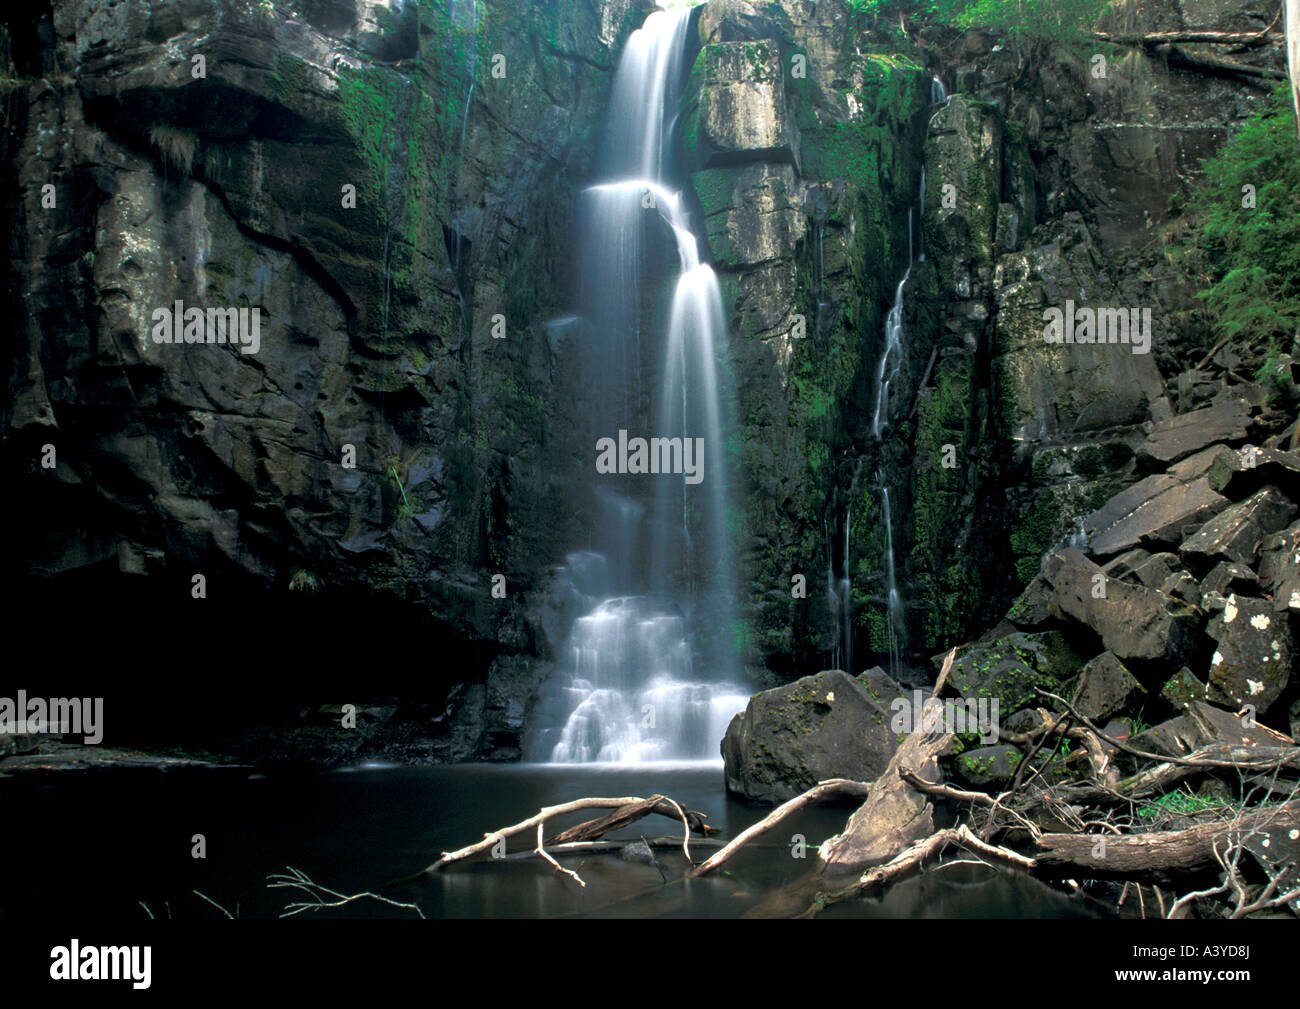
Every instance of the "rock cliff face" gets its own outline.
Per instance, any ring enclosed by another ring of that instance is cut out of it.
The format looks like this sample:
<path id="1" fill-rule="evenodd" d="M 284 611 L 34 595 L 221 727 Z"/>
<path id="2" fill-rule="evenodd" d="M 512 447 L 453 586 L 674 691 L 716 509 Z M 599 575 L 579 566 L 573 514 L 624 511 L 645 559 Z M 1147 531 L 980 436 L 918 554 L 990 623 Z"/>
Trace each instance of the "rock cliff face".
<path id="1" fill-rule="evenodd" d="M 91 598 L 83 645 L 162 603 L 180 608 L 203 573 L 217 615 L 256 593 L 261 627 L 294 628 L 251 665 L 306 665 L 284 680 L 286 696 L 312 682 L 322 703 L 344 699 L 322 669 L 350 663 L 349 696 L 368 696 L 374 731 L 362 742 L 311 737 L 312 760 L 381 753 L 415 759 L 515 758 L 532 695 L 570 620 L 564 581 L 553 572 L 590 526 L 576 475 L 589 464 L 581 358 L 570 324 L 575 194 L 591 176 L 615 60 L 650 0 L 263 0 L 46 0 L 1 15 L 8 368 L 2 456 L 19 534 L 8 561 L 40 611 Z M 1105 66 L 1051 47 L 1022 49 L 979 34 L 877 25 L 842 0 L 711 0 L 699 12 L 679 128 L 679 162 L 703 220 L 729 314 L 741 494 L 736 503 L 745 582 L 736 637 L 748 668 L 792 676 L 824 667 L 849 620 L 858 669 L 887 654 L 887 517 L 904 604 L 901 651 L 915 661 L 993 626 L 1052 551 L 1092 535 L 1096 556 L 1181 547 L 1182 572 L 1201 579 L 1211 561 L 1242 565 L 1224 584 L 1263 575 L 1221 544 L 1244 536 L 1216 526 L 1202 546 L 1182 535 L 1263 486 L 1222 493 L 1187 457 L 1281 428 L 1273 407 L 1247 389 L 1230 396 L 1192 367 L 1217 341 L 1196 319 L 1194 291 L 1161 249 L 1197 164 L 1230 134 L 1260 91 L 1235 79 L 1185 72 L 1138 52 Z M 260 310 L 260 350 L 153 343 L 154 312 L 175 306 Z M 1139 309 L 1129 345 L 1047 344 L 1045 309 Z M 1247 15 L 1162 1 L 1144 10 L 1142 28 L 1259 29 Z M 903 350 L 881 425 L 874 422 L 887 315 L 908 264 Z M 417 691 L 355 676 L 413 661 L 428 671 Z M 1189 449 L 1186 416 L 1212 407 L 1216 433 Z M 1178 594 L 1161 583 L 1156 618 L 1181 627 Z M 1236 627 L 1219 617 L 1220 662 L 1237 662 Z M 321 718 L 294 705 L 275 715 L 312 734 Z M 346 625 L 348 646 L 297 629 Z M 1183 650 L 1209 657 L 1200 620 Z M 1149 352 L 1139 353 L 1136 325 L 1150 309 Z M 170 608 L 168 648 L 187 631 Z M 931 92 L 936 73 L 953 97 Z"/>
<path id="2" fill-rule="evenodd" d="M 7 313 L 14 324 L 4 421 L 6 460 L 23 532 L 12 569 L 55 581 L 91 577 L 101 599 L 171 578 L 186 598 L 192 572 L 205 574 L 213 598 L 272 589 L 259 608 L 268 625 L 285 620 L 286 589 L 315 589 L 374 608 L 433 648 L 428 703 L 460 683 L 472 730 L 443 754 L 457 758 L 496 747 L 471 714 L 486 706 L 497 653 L 544 655 L 521 603 L 579 537 L 579 518 L 566 500 L 577 449 L 566 436 L 570 373 L 562 332 L 545 324 L 567 307 L 573 195 L 589 173 L 618 51 L 649 8 L 638 0 L 543 2 L 305 0 L 301 2 L 54 0 L 4 12 Z M 259 308 L 260 350 L 246 355 L 228 346 L 164 346 L 150 341 L 155 309 L 183 306 Z M 490 576 L 507 574 L 507 599 L 492 599 Z M 57 452 L 53 472 L 40 468 L 43 445 Z"/>

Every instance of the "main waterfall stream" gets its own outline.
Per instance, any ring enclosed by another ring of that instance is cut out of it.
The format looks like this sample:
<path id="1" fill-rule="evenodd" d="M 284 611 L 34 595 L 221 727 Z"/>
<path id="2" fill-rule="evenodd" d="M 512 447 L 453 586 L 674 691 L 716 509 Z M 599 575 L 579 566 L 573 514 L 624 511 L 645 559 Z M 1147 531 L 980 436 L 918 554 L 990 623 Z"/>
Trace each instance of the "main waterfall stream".
<path id="1" fill-rule="evenodd" d="M 723 450 L 726 421 L 722 391 L 727 329 L 716 276 L 700 256 L 700 237 L 674 174 L 671 143 L 685 66 L 690 10 L 653 12 L 629 39 L 616 74 L 598 183 L 583 191 L 579 210 L 582 226 L 579 263 L 581 315 L 593 338 L 597 419 L 601 438 L 618 444 L 620 460 L 633 445 L 626 472 L 590 471 L 595 520 L 589 549 L 569 555 L 564 573 L 582 614 L 574 621 L 556 672 L 547 684 L 525 744 L 526 760 L 562 763 L 719 760 L 719 745 L 729 719 L 744 707 L 749 692 L 734 684 L 732 555 L 726 525 L 728 483 Z M 663 315 L 643 301 L 656 286 L 650 259 L 657 242 L 675 245 L 678 269 L 664 334 L 649 333 L 662 348 L 657 369 L 645 367 L 645 322 Z M 638 466 L 635 445 L 646 434 Z"/>

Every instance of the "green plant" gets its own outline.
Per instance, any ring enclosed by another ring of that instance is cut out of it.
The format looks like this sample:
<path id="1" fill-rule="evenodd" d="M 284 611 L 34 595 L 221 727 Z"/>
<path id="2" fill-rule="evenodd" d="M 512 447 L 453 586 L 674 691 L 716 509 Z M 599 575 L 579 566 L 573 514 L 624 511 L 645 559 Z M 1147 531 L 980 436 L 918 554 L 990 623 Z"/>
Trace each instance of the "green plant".
<path id="1" fill-rule="evenodd" d="M 1056 44 L 1075 44 L 1090 40 L 1092 28 L 1106 6 L 1105 0 L 930 0 L 922 3 L 921 10 L 935 20 L 961 29 L 984 28 L 1011 39 Z"/>
<path id="2" fill-rule="evenodd" d="M 1137 813 L 1139 818 L 1153 819 L 1162 814 L 1195 814 L 1227 807 L 1232 804 L 1226 799 L 1201 796 L 1185 791 L 1176 791 L 1163 794 L 1149 803 L 1138 808 Z"/>
<path id="3" fill-rule="evenodd" d="M 1287 86 L 1284 81 L 1214 157 L 1203 162 L 1204 178 L 1192 198 L 1191 207 L 1201 226 L 1199 265 L 1201 280 L 1211 282 L 1197 294 L 1210 310 L 1212 322 L 1223 337 L 1245 336 L 1251 347 L 1266 358 L 1276 353 L 1300 326 L 1300 159 L 1296 155 L 1295 117 Z"/>
<path id="4" fill-rule="evenodd" d="M 289 591 L 295 591 L 313 593 L 319 591 L 321 587 L 321 581 L 315 573 L 306 569 L 298 569 L 292 572 L 289 583 Z"/>

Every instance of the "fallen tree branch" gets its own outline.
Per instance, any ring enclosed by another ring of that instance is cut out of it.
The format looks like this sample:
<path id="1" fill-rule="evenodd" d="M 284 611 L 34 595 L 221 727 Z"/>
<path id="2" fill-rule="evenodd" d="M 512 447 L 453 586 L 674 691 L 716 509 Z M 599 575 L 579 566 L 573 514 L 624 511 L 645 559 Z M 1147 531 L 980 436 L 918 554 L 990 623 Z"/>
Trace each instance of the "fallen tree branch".
<path id="1" fill-rule="evenodd" d="M 1003 793 L 996 798 L 984 792 L 962 790 L 948 784 L 927 782 L 908 768 L 902 768 L 899 776 L 917 790 L 955 801 L 971 802 L 991 809 L 990 816 L 1000 808 L 1011 814 L 1035 837 L 1041 832 L 1038 826 L 1011 807 L 1002 805 L 1002 801 L 1011 793 Z"/>
<path id="2" fill-rule="evenodd" d="M 1228 746 L 1228 756 L 1224 758 L 1181 758 L 1141 751 L 1107 735 L 1073 707 L 1072 703 L 1053 693 L 1035 688 L 1039 694 L 1053 699 L 1064 705 L 1068 713 L 1107 743 L 1130 755 L 1160 763 L 1169 763 L 1192 767 L 1268 770 L 1293 764 L 1300 767 L 1300 747 L 1256 747 Z"/>
<path id="3" fill-rule="evenodd" d="M 1169 66 L 1177 68 L 1274 80 L 1287 80 L 1286 73 L 1268 68 L 1262 68 L 1221 58 L 1194 55 L 1176 46 L 1171 45 L 1167 46 L 1161 45 L 1153 48 L 1151 52 L 1164 58 Z"/>
<path id="4" fill-rule="evenodd" d="M 572 841 L 557 846 L 548 840 L 547 845 L 548 851 L 557 856 L 591 854 L 617 854 L 628 846 L 640 842 L 629 840 Z M 661 850 L 680 849 L 682 842 L 679 836 L 665 836 L 641 839 L 651 848 Z M 716 839 L 697 839 L 692 843 L 695 847 L 715 851 L 724 847 L 724 842 Z M 512 852 L 506 856 L 506 860 L 517 861 L 528 860 L 537 857 L 536 852 L 532 850 Z"/>
<path id="5" fill-rule="evenodd" d="M 417 904 L 400 902 L 368 892 L 351 895 L 345 895 L 313 881 L 302 871 L 289 866 L 287 872 L 268 875 L 267 889 L 285 888 L 299 890 L 306 894 L 309 899 L 287 904 L 279 917 L 286 918 L 305 912 L 340 907 L 362 899 L 372 899 L 396 907 L 414 911 L 421 918 L 425 918 Z"/>
<path id="6" fill-rule="evenodd" d="M 870 786 L 866 800 L 850 818 L 842 832 L 826 840 L 818 850 L 819 860 L 833 873 L 887 862 L 916 841 L 934 832 L 933 807 L 927 795 L 912 788 L 900 775 L 903 768 L 934 781 L 940 778 L 937 757 L 948 750 L 953 738 L 952 726 L 944 723 L 944 705 L 938 698 L 955 659 L 956 648 L 948 652 L 930 698 L 922 704 L 916 724 L 891 757 L 885 769 Z"/>
<path id="7" fill-rule="evenodd" d="M 1093 32 L 1094 40 L 1120 45 L 1141 45 L 1147 47 L 1178 43 L 1246 46 L 1264 44 L 1279 44 L 1286 37 L 1281 33 L 1270 33 L 1266 29 L 1259 33 L 1249 33 L 1210 31 L 1170 31 L 1143 33 L 1119 33 Z"/>
<path id="8" fill-rule="evenodd" d="M 543 840 L 544 820 L 537 823 L 537 840 L 535 852 L 552 865 L 557 872 L 567 875 L 577 882 L 584 890 L 587 884 L 575 871 L 562 866 L 545 850 Z"/>
<path id="9" fill-rule="evenodd" d="M 803 807 L 831 795 L 846 795 L 867 796 L 871 787 L 867 783 L 843 779 L 829 779 L 821 782 L 797 796 L 787 801 L 757 823 L 744 830 L 719 851 L 689 873 L 692 878 L 702 876 L 717 868 L 730 859 L 739 849 L 773 828 Z"/>
<path id="10" fill-rule="evenodd" d="M 681 808 L 669 798 L 657 794 L 650 797 L 626 804 L 603 816 L 571 827 L 548 839 L 547 844 L 551 847 L 573 841 L 596 840 L 606 834 L 629 825 L 647 815 L 653 813 L 676 819 L 681 813 Z M 721 831 L 703 822 L 708 818 L 705 814 L 688 810 L 684 812 L 689 822 L 689 829 L 704 836 Z"/>
<path id="11" fill-rule="evenodd" d="M 485 834 L 483 840 L 451 852 L 444 852 L 441 858 L 426 868 L 424 873 L 432 873 L 449 864 L 463 860 L 490 848 L 501 840 L 522 833 L 539 826 L 552 817 L 584 809 L 597 808 L 615 808 L 644 804 L 648 801 L 639 797 L 619 798 L 584 798 L 554 806 L 544 807 L 535 815 L 519 823 Z"/>
<path id="12" fill-rule="evenodd" d="M 1165 870 L 1189 871 L 1217 863 L 1215 844 L 1231 834 L 1250 831 L 1276 823 L 1285 829 L 1300 828 L 1300 801 L 1276 806 L 1259 807 L 1232 819 L 1215 821 L 1176 831 L 1167 831 L 1105 837 L 1104 846 L 1097 845 L 1100 835 L 1080 834 L 1042 834 L 1035 842 L 1034 872 L 1039 875 L 1053 875 L 1066 870 L 1083 870 L 1090 878 L 1131 875 L 1142 872 Z"/>
<path id="13" fill-rule="evenodd" d="M 811 906 L 798 917 L 811 918 L 826 906 L 859 896 L 875 888 L 882 887 L 906 877 L 916 871 L 951 845 L 960 845 L 999 862 L 1018 868 L 1028 870 L 1033 868 L 1034 860 L 1005 848 L 988 844 L 976 838 L 966 825 L 957 828 L 940 830 L 904 850 L 886 864 L 870 868 L 854 883 L 845 888 L 827 893 L 818 893 Z"/>

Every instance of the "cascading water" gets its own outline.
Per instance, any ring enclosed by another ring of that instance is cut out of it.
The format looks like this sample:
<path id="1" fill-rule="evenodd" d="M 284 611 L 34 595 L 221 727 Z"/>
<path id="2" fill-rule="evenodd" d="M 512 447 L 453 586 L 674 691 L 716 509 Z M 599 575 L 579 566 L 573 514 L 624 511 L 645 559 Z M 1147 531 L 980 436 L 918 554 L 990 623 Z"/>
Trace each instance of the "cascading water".
<path id="1" fill-rule="evenodd" d="M 723 451 L 725 422 L 719 359 L 725 353 L 726 325 L 716 276 L 702 258 L 685 200 L 674 188 L 670 142 L 680 99 L 690 11 L 654 11 L 630 38 L 616 72 L 600 181 L 582 193 L 581 297 L 585 321 L 596 335 L 594 390 L 599 431 L 613 440 L 643 434 L 645 413 L 652 413 L 649 436 L 665 441 L 654 476 L 596 475 L 593 487 L 596 520 L 591 551 L 569 556 L 566 566 L 583 615 L 574 621 L 558 670 L 542 693 L 537 726 L 525 743 L 526 759 L 568 763 L 719 759 L 719 743 L 731 718 L 748 701 L 748 691 L 725 680 L 735 675 L 735 657 L 726 640 L 715 640 L 707 662 L 714 676 L 697 674 L 691 631 L 730 632 L 732 621 L 732 558 L 726 528 L 727 486 Z M 646 276 L 663 237 L 671 237 L 677 253 L 677 275 L 658 372 L 659 395 L 649 396 L 643 367 Z M 685 446 L 701 445 L 699 480 L 683 467 Z"/>
<path id="2" fill-rule="evenodd" d="M 878 368 L 876 383 L 876 404 L 872 426 L 873 436 L 879 441 L 889 418 L 889 389 L 900 368 L 903 348 L 904 291 L 915 262 L 924 261 L 923 239 L 918 237 L 919 255 L 915 254 L 913 240 L 913 212 L 908 210 L 909 263 L 896 289 L 895 298 L 886 319 L 885 346 Z M 887 636 L 892 674 L 897 675 L 903 626 L 903 606 L 897 583 L 889 487 L 882 471 L 879 475 L 886 536 L 885 567 L 887 598 Z M 923 225 L 926 186 L 925 171 L 922 166 L 918 206 L 919 224 Z M 943 93 L 942 85 L 936 77 L 932 86 L 932 98 L 935 92 Z M 917 236 L 923 235 L 923 227 L 918 227 Z"/>

